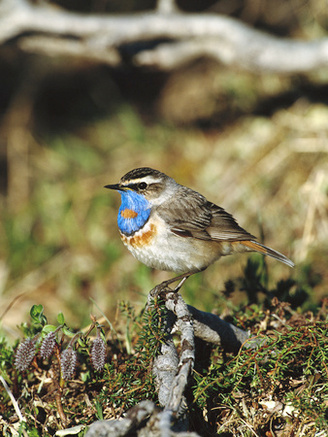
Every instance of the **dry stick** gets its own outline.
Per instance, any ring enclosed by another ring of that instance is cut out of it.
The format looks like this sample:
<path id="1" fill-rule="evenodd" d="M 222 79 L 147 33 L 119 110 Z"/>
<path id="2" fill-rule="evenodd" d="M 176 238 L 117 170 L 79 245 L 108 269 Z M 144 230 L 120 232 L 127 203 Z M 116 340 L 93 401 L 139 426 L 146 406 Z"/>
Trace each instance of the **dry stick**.
<path id="1" fill-rule="evenodd" d="M 192 318 L 188 310 L 188 308 L 181 295 L 178 293 L 171 291 L 167 293 L 165 303 L 167 308 L 175 314 L 177 318 L 175 325 L 175 327 L 180 333 L 181 353 L 180 351 L 179 370 L 177 376 L 175 377 L 168 402 L 165 408 L 171 410 L 176 413 L 178 413 L 182 406 L 183 400 L 183 394 L 188 382 L 188 378 L 193 369 L 195 357 L 195 353 L 194 336 Z"/>
<path id="2" fill-rule="evenodd" d="M 188 304 L 188 309 L 193 318 L 195 336 L 207 342 L 222 346 L 225 351 L 237 353 L 240 348 L 249 338 L 249 332 L 243 330 L 223 320 L 214 314 L 201 311 L 189 305 Z M 250 342 L 248 346 L 252 346 Z"/>
<path id="3" fill-rule="evenodd" d="M 148 306 L 152 298 L 159 293 L 165 297 L 165 304 L 168 309 L 176 315 L 177 319 L 175 323 L 175 328 L 181 332 L 181 343 L 182 347 L 179 368 L 180 379 L 184 375 L 187 368 L 191 371 L 193 366 L 194 354 L 194 335 L 206 342 L 222 346 L 227 351 L 237 352 L 243 343 L 247 341 L 249 337 L 249 333 L 223 320 L 219 317 L 213 314 L 201 311 L 189 305 L 187 306 L 179 293 L 174 292 L 170 289 L 163 289 L 160 284 L 150 292 Z M 166 407 L 173 401 L 173 395 L 174 389 L 172 385 L 176 374 L 178 374 L 177 359 L 177 353 L 171 338 L 161 347 L 161 355 L 154 361 L 154 372 L 159 383 L 159 399 L 161 404 Z M 171 318 L 167 322 L 167 330 L 170 330 L 173 322 Z M 171 395 L 167 394 L 170 387 Z"/>
<path id="4" fill-rule="evenodd" d="M 93 423 L 86 434 L 86 437 L 97 437 L 101 436 L 106 437 L 121 437 L 126 435 L 130 435 L 131 430 L 136 428 L 148 417 L 153 414 L 155 408 L 154 404 L 150 401 L 141 401 L 139 404 L 131 408 L 126 414 L 124 418 L 111 420 L 107 421 L 104 420 Z"/>
<path id="5" fill-rule="evenodd" d="M 129 434 L 132 428 L 137 427 L 145 419 L 150 416 L 147 426 L 147 435 L 154 435 L 164 437 L 175 434 L 172 429 L 174 425 L 179 428 L 179 435 L 197 436 L 196 433 L 180 432 L 188 429 L 185 415 L 187 406 L 184 394 L 194 363 L 195 356 L 194 335 L 208 342 L 221 345 L 228 350 L 237 351 L 248 338 L 248 333 L 222 320 L 213 314 L 202 312 L 191 306 L 187 306 L 180 294 L 171 290 L 165 282 L 155 287 L 149 294 L 146 310 L 152 305 L 154 299 L 160 296 L 164 298 L 166 307 L 169 311 L 163 328 L 167 334 L 166 340 L 161 346 L 161 354 L 155 358 L 153 365 L 153 371 L 157 381 L 158 399 L 164 410 L 160 412 L 156 411 L 153 403 L 149 401 L 143 401 L 128 411 L 123 419 L 95 422 L 87 432 L 86 437 L 97 437 L 101 434 L 103 436 L 120 437 Z M 172 337 L 173 331 L 180 332 L 181 353 L 179 358 Z M 132 419 L 137 415 L 141 420 Z"/>
<path id="6" fill-rule="evenodd" d="M 179 364 L 179 358 L 173 341 L 172 336 L 168 336 L 165 342 L 161 344 L 161 353 L 154 359 L 153 366 L 153 374 L 155 375 L 158 395 L 158 399 L 160 404 L 165 407 L 167 405 L 174 379 L 176 376 Z M 167 320 L 167 328 L 173 327 L 172 320 L 173 322 L 173 317 L 169 317 L 169 320 Z"/>
<path id="7" fill-rule="evenodd" d="M 67 423 L 67 419 L 65 413 L 63 409 L 61 397 L 61 392 L 58 388 L 57 391 L 55 393 L 55 398 L 57 409 L 57 411 L 59 415 L 63 426 L 66 427 Z"/>
<path id="8" fill-rule="evenodd" d="M 160 14 L 168 14 L 176 12 L 179 10 L 178 6 L 175 4 L 175 0 L 158 0 L 157 3 L 156 12 Z"/>
<path id="9" fill-rule="evenodd" d="M 161 354 L 154 360 L 153 369 L 158 385 L 158 394 L 160 403 L 164 406 L 164 411 L 158 414 L 159 422 L 158 421 L 159 433 L 162 437 L 170 434 L 174 421 L 179 426 L 179 430 L 187 430 L 187 425 L 185 420 L 186 402 L 184 395 L 188 380 L 193 368 L 195 355 L 194 342 L 194 336 L 192 324 L 192 319 L 187 306 L 179 293 L 173 291 L 164 283 L 154 288 L 149 295 L 147 307 L 149 307 L 153 299 L 159 295 L 164 298 L 166 307 L 169 311 L 165 328 L 170 335 L 166 342 L 161 345 Z M 181 352 L 179 358 L 171 336 L 172 328 L 180 333 Z M 173 319 L 172 314 L 177 317 Z"/>
<path id="10" fill-rule="evenodd" d="M 148 299 L 148 307 L 155 297 L 159 295 L 164 298 L 166 307 L 169 311 L 166 328 L 169 333 L 173 324 L 171 313 L 175 314 L 176 318 L 173 329 L 180 332 L 181 351 L 178 367 L 177 363 L 177 352 L 171 337 L 161 347 L 161 354 L 154 361 L 153 370 L 157 380 L 158 386 L 159 401 L 165 407 L 163 412 L 159 414 L 159 427 L 160 435 L 168 435 L 171 429 L 174 418 L 178 418 L 178 422 L 182 429 L 186 429 L 186 423 L 181 423 L 186 409 L 186 402 L 184 394 L 194 364 L 195 354 L 194 335 L 206 341 L 220 345 L 229 351 L 237 352 L 242 344 L 248 339 L 249 334 L 213 314 L 202 312 L 191 306 L 187 306 L 179 292 L 173 292 L 164 282 L 151 290 Z"/>
<path id="11" fill-rule="evenodd" d="M 163 70 L 170 70 L 201 56 L 207 56 L 228 65 L 256 73 L 268 72 L 284 74 L 307 73 L 328 67 L 328 38 L 309 41 L 296 40 L 276 37 L 252 28 L 238 20 L 218 14 L 206 13 L 201 14 L 176 12 L 166 13 L 150 12 L 135 14 L 118 15 L 92 14 L 85 15 L 51 7 L 44 2 L 30 2 L 26 0 L 1 0 L 0 5 L 0 45 L 9 42 L 24 51 L 44 54 L 48 56 L 73 56 L 105 63 L 115 67 L 124 64 L 127 57 L 127 46 L 134 42 L 145 42 L 144 46 L 138 45 L 138 50 L 128 53 L 130 62 L 139 67 L 151 66 Z M 160 0 L 159 7 L 166 10 L 172 8 L 173 2 Z M 162 39 L 164 43 L 148 44 Z"/>
<path id="12" fill-rule="evenodd" d="M 153 371 L 157 379 L 159 396 L 160 403 L 167 409 L 178 413 L 182 402 L 182 397 L 187 381 L 188 376 L 193 367 L 194 359 L 194 337 L 191 317 L 187 307 L 180 294 L 171 290 L 164 282 L 155 287 L 149 294 L 147 308 L 152 304 L 152 300 L 160 295 L 165 301 L 165 305 L 170 312 L 167 317 L 166 324 L 164 328 L 169 335 L 165 342 L 161 346 L 161 354 L 154 360 Z M 181 353 L 179 358 L 171 336 L 173 327 L 181 332 Z M 172 312 L 177 317 L 172 319 Z"/>
<path id="13" fill-rule="evenodd" d="M 20 410 L 18 403 L 12 393 L 9 387 L 4 378 L 0 375 L 0 380 L 4 387 L 7 393 L 11 400 L 16 413 L 20 421 L 26 421 Z"/>

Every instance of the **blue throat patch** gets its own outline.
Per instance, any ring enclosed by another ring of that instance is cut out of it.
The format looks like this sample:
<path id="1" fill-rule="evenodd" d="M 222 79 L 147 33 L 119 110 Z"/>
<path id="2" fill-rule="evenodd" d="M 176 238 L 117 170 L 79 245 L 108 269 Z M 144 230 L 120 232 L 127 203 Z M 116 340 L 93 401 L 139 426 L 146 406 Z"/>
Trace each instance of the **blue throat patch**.
<path id="1" fill-rule="evenodd" d="M 151 206 L 145 197 L 141 195 L 136 193 L 135 191 L 128 190 L 126 191 L 120 191 L 121 199 L 121 203 L 118 214 L 118 227 L 122 233 L 129 236 L 133 234 L 137 231 L 142 228 L 147 221 L 150 215 L 151 209 L 150 211 Z"/>

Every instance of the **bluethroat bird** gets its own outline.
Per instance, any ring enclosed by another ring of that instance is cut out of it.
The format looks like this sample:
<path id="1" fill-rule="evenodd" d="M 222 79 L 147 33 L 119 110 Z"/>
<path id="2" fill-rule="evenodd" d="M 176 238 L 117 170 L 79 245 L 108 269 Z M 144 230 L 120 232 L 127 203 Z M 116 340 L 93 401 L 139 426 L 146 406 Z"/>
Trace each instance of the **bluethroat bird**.
<path id="1" fill-rule="evenodd" d="M 222 256 L 238 253 L 255 251 L 267 255 L 293 267 L 293 262 L 282 254 L 256 241 L 255 237 L 240 227 L 234 218 L 222 208 L 209 201 L 201 194 L 191 189 L 177 183 L 174 179 L 159 171 L 146 167 L 132 170 L 123 176 L 118 184 L 104 186 L 107 188 L 119 191 L 121 198 L 121 203 L 118 214 L 118 226 L 122 241 L 136 258 L 148 266 L 156 269 L 171 271 L 184 274 L 165 282 L 170 283 L 180 279 L 184 280 L 192 274 L 204 270 Z"/>

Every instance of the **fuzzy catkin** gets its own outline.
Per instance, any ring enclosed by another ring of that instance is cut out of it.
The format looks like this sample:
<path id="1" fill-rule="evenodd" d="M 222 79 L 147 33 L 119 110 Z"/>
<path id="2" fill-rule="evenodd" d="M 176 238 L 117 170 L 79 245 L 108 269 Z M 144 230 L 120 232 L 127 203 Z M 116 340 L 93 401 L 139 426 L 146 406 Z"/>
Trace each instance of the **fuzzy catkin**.
<path id="1" fill-rule="evenodd" d="M 14 364 L 17 369 L 18 370 L 22 372 L 22 371 L 26 370 L 31 363 L 36 353 L 35 340 L 28 337 L 28 338 L 21 343 L 17 350 L 17 351 Z"/>
<path id="2" fill-rule="evenodd" d="M 73 379 L 72 378 L 74 374 L 77 362 L 77 355 L 75 351 L 73 350 L 72 346 L 68 346 L 68 348 L 63 351 L 61 355 L 61 368 L 62 378 L 65 380 Z"/>
<path id="3" fill-rule="evenodd" d="M 100 371 L 104 368 L 106 357 L 106 345 L 102 338 L 98 337 L 93 341 L 91 351 L 91 358 L 92 364 L 96 371 Z"/>

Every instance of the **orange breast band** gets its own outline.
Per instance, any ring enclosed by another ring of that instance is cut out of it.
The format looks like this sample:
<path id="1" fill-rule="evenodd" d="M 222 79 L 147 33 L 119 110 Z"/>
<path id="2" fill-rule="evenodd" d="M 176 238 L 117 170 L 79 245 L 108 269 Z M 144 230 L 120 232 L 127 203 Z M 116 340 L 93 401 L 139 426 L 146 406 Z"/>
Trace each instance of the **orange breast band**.
<path id="1" fill-rule="evenodd" d="M 121 216 L 126 219 L 130 219 L 134 218 L 138 216 L 138 213 L 133 210 L 127 208 L 121 211 Z"/>
<path id="2" fill-rule="evenodd" d="M 139 235 L 128 237 L 123 234 L 121 234 L 121 238 L 123 242 L 127 245 L 130 245 L 136 248 L 136 247 L 140 247 L 147 246 L 155 235 L 156 233 L 156 228 L 152 223 L 149 230 Z"/>

